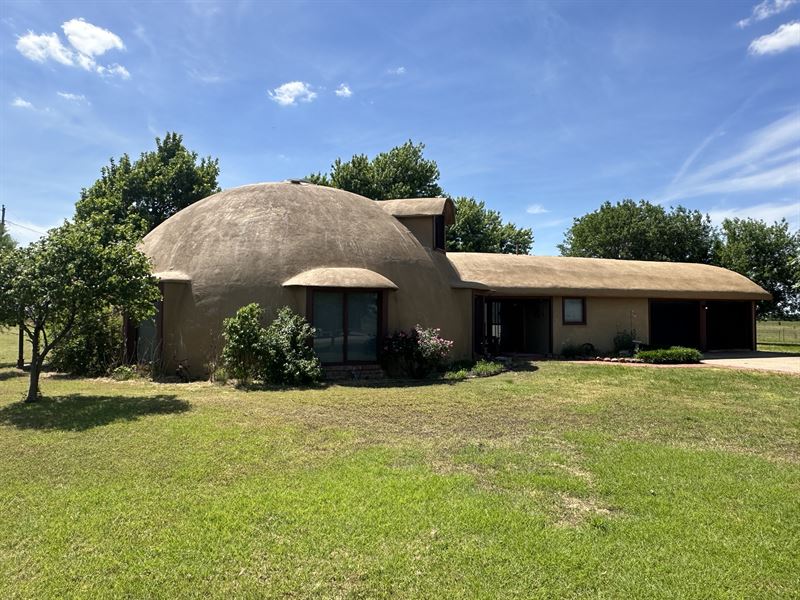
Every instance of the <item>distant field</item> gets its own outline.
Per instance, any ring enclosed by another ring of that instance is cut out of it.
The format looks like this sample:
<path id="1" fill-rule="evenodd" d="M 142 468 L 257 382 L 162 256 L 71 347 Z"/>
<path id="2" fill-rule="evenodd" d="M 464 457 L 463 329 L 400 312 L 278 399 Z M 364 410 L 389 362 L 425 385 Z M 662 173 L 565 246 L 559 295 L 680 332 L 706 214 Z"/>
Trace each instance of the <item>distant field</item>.
<path id="1" fill-rule="evenodd" d="M 786 345 L 800 346 L 800 321 L 759 321 L 757 324 L 757 339 L 759 346 L 769 344 L 770 346 L 787 344 Z"/>

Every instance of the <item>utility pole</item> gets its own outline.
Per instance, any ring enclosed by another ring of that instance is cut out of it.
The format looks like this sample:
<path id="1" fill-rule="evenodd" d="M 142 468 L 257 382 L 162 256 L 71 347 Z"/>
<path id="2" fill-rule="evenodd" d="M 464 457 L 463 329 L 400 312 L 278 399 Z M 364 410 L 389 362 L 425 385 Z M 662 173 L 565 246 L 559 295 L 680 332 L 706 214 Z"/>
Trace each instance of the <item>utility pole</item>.
<path id="1" fill-rule="evenodd" d="M 5 218 L 6 208 L 4 204 L 3 203 L 0 213 L 0 233 L 4 233 L 5 231 Z"/>

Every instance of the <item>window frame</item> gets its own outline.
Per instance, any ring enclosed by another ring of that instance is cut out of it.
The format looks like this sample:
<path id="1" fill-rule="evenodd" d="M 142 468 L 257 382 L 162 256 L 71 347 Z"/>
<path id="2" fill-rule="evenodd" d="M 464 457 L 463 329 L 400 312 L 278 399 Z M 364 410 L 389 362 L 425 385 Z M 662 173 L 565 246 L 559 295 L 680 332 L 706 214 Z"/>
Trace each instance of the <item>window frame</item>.
<path id="1" fill-rule="evenodd" d="M 562 297 L 562 325 L 586 325 L 587 321 L 587 301 L 586 297 Z M 582 319 L 579 321 L 575 321 L 567 320 L 566 311 L 566 300 L 577 300 L 581 302 L 582 310 Z"/>
<path id="2" fill-rule="evenodd" d="M 339 293 L 343 295 L 342 308 L 343 341 L 341 362 L 322 362 L 322 366 L 367 365 L 380 364 L 381 354 L 386 328 L 385 320 L 387 311 L 386 303 L 387 297 L 385 290 L 377 288 L 350 288 L 328 287 L 308 287 L 306 297 L 306 314 L 309 324 L 313 327 L 314 317 L 313 310 L 315 293 Z M 376 356 L 375 360 L 361 361 L 348 360 L 347 351 L 347 343 L 349 335 L 349 324 L 347 296 L 352 293 L 377 293 L 377 323 Z M 311 342 L 313 348 L 313 338 Z"/>

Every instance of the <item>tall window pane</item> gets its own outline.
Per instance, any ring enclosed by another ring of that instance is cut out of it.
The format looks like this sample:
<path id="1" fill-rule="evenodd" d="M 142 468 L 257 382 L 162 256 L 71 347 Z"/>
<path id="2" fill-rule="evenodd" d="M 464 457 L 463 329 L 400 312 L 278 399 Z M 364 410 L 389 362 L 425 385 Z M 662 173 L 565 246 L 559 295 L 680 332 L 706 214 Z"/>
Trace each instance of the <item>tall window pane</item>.
<path id="1" fill-rule="evenodd" d="M 378 313 L 378 294 L 374 292 L 355 292 L 347 295 L 348 330 L 347 349 L 347 361 L 377 361 Z"/>
<path id="2" fill-rule="evenodd" d="M 313 326 L 316 330 L 314 336 L 314 349 L 323 363 L 331 363 L 344 362 L 343 300 L 343 294 L 339 292 L 315 292 L 313 296 Z"/>

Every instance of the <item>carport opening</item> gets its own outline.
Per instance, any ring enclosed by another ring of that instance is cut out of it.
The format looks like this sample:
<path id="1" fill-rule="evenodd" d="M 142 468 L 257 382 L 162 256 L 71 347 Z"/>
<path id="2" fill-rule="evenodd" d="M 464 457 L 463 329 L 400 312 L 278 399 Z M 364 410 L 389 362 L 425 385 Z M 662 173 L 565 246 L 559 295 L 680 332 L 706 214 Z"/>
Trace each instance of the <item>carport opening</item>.
<path id="1" fill-rule="evenodd" d="M 708 350 L 754 350 L 752 302 L 744 301 L 709 301 L 705 303 L 707 347 Z"/>
<path id="2" fill-rule="evenodd" d="M 700 313 L 701 307 L 699 301 L 673 301 L 661 300 L 650 302 L 650 346 L 657 347 L 682 346 L 701 349 L 700 320 Z"/>
<path id="3" fill-rule="evenodd" d="M 650 305 L 650 346 L 655 347 L 684 346 L 697 348 L 703 351 L 726 350 L 754 350 L 754 320 L 753 303 L 749 301 L 705 301 L 683 300 L 651 300 Z"/>
<path id="4" fill-rule="evenodd" d="M 552 352 L 551 331 L 551 298 L 476 298 L 475 309 L 475 331 L 476 351 L 480 353 L 487 352 L 491 354 L 547 354 Z"/>

